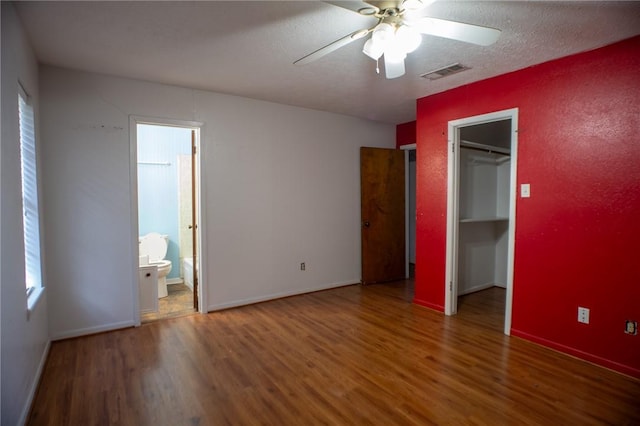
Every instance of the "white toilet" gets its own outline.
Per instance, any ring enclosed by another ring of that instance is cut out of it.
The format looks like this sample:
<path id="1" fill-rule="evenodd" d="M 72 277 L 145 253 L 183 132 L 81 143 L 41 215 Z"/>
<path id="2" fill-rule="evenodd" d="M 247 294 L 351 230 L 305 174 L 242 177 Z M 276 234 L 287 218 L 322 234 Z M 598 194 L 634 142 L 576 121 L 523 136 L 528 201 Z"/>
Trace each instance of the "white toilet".
<path id="1" fill-rule="evenodd" d="M 148 256 L 149 261 L 149 265 L 153 265 L 157 266 L 158 274 L 158 298 L 162 298 L 168 295 L 166 280 L 166 277 L 170 272 L 172 268 L 172 264 L 170 260 L 165 260 L 168 246 L 168 235 L 163 235 L 153 232 L 139 238 L 139 256 L 144 257 Z"/>

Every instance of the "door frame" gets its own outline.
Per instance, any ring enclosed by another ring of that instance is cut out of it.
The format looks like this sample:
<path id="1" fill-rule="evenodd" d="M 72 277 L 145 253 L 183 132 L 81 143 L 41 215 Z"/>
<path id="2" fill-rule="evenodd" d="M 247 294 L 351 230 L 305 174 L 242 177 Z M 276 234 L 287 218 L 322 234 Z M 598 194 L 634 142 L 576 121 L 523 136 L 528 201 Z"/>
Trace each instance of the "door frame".
<path id="1" fill-rule="evenodd" d="M 137 125 L 142 124 L 171 127 L 178 127 L 196 130 L 196 145 L 197 149 L 196 160 L 197 165 L 196 182 L 196 196 L 199 202 L 192 208 L 198 208 L 196 213 L 199 220 L 197 227 L 197 240 L 199 251 L 196 261 L 199 265 L 192 265 L 199 270 L 198 305 L 197 313 L 207 313 L 207 306 L 206 281 L 203 277 L 207 277 L 206 264 L 200 260 L 206 256 L 206 240 L 202 237 L 206 228 L 205 219 L 205 211 L 206 205 L 204 184 L 205 178 L 204 161 L 202 161 L 204 154 L 202 140 L 204 129 L 204 123 L 200 122 L 131 115 L 129 119 L 130 151 L 130 209 L 131 213 L 130 224 L 131 239 L 130 243 L 133 266 L 131 273 L 132 281 L 132 304 L 134 323 L 136 327 L 141 325 L 141 316 L 139 307 L 138 284 L 138 272 L 139 266 L 138 252 L 139 236 L 138 213 L 138 184 L 137 161 Z"/>
<path id="2" fill-rule="evenodd" d="M 504 334 L 510 335 L 511 329 L 513 289 L 514 254 L 515 242 L 517 183 L 517 143 L 518 121 L 518 108 L 514 108 L 495 112 L 448 121 L 448 162 L 447 205 L 447 230 L 445 288 L 445 315 L 455 315 L 457 311 L 457 266 L 459 212 L 458 206 L 459 190 L 460 128 L 469 126 L 511 119 L 511 158 L 510 181 L 508 245 L 506 295 L 504 321 Z"/>
<path id="3" fill-rule="evenodd" d="M 409 223 L 410 219 L 409 199 L 410 195 L 409 172 L 409 162 L 410 151 L 417 151 L 417 143 L 400 145 L 400 149 L 404 151 L 405 165 L 405 258 L 406 262 L 405 273 L 406 278 L 409 278 L 410 272 L 409 263 L 410 265 L 410 227 Z M 417 170 L 417 163 L 416 168 Z"/>

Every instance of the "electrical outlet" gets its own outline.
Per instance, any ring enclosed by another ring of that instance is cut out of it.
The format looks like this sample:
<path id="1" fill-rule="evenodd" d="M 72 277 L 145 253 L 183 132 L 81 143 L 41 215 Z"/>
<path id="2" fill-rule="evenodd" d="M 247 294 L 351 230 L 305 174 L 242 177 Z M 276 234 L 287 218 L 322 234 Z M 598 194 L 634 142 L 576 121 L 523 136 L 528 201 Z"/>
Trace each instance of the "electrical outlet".
<path id="1" fill-rule="evenodd" d="M 625 323 L 625 333 L 628 334 L 633 335 L 637 335 L 638 333 L 638 328 L 637 321 L 629 320 L 628 319 Z"/>
<path id="2" fill-rule="evenodd" d="M 589 324 L 589 320 L 590 310 L 589 308 L 579 307 L 578 308 L 578 322 L 586 324 Z"/>
<path id="3" fill-rule="evenodd" d="M 306 266 L 305 262 L 301 262 L 303 263 L 300 263 L 300 269 L 301 271 L 305 271 L 306 270 Z"/>

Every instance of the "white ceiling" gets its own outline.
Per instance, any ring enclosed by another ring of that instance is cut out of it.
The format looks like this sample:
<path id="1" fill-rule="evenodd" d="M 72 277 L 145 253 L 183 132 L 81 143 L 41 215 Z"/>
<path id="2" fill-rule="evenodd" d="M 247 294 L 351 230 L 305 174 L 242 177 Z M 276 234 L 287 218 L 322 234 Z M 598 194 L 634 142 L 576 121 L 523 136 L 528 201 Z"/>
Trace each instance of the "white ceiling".
<path id="1" fill-rule="evenodd" d="M 371 26 L 376 20 L 333 5 L 317 1 L 96 2 L 17 2 L 16 7 L 40 62 L 63 67 L 201 89 L 350 115 L 395 124 L 415 120 L 415 99 L 578 52 L 589 50 L 640 34 L 640 2 L 599 2 L 452 1 L 440 0 L 425 10 L 429 16 L 498 28 L 503 31 L 496 45 L 483 47 L 425 35 L 421 47 L 406 59 L 407 75 L 394 80 L 386 80 L 383 73 L 376 75 L 375 62 L 360 52 L 365 40 L 359 40 L 313 63 L 302 66 L 292 65 L 295 60 L 355 30 Z M 469 66 L 471 70 L 435 81 L 425 80 L 418 75 L 456 62 Z"/>

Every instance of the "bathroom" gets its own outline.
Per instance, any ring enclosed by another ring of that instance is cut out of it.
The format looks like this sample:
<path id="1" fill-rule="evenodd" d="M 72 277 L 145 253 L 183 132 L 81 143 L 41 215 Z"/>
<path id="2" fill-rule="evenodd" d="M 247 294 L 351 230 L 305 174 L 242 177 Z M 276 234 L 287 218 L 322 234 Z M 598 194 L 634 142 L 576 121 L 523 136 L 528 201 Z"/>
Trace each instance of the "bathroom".
<path id="1" fill-rule="evenodd" d="M 151 124 L 137 124 L 137 170 L 138 192 L 138 217 L 140 270 L 148 269 L 150 264 L 157 267 L 157 276 L 152 279 L 157 279 L 157 309 L 141 309 L 141 321 L 145 322 L 163 318 L 178 316 L 194 312 L 195 300 L 193 290 L 193 205 L 194 201 L 192 163 L 192 144 L 195 140 L 195 129 Z M 140 289 L 148 288 L 141 285 Z"/>

